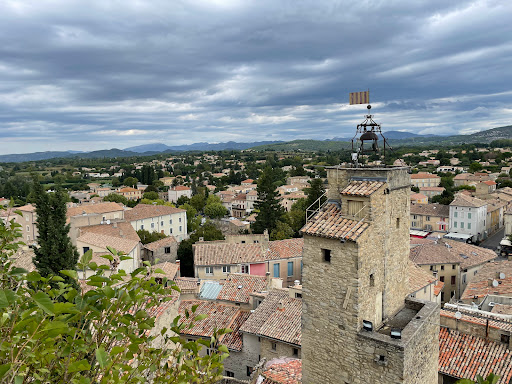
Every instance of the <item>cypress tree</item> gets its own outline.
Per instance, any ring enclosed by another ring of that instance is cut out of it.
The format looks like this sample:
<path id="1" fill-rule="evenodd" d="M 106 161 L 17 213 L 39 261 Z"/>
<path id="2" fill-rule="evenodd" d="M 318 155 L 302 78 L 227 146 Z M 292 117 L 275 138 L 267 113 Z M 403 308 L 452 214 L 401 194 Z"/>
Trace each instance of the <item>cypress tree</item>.
<path id="1" fill-rule="evenodd" d="M 306 209 L 308 208 L 316 202 L 315 206 L 310 208 L 316 210 L 322 204 L 323 204 L 327 197 L 323 196 L 320 200 L 320 204 L 317 201 L 325 192 L 322 179 L 316 178 L 308 182 L 310 183 L 310 187 L 306 189 L 307 197 L 306 205 Z"/>
<path id="2" fill-rule="evenodd" d="M 76 248 L 71 242 L 69 235 L 69 230 L 70 226 L 66 224 L 66 206 L 64 192 L 60 190 L 53 193 L 47 193 L 39 183 L 35 180 L 34 185 L 34 191 L 36 207 L 38 235 L 37 241 L 39 246 L 34 250 L 35 254 L 34 262 L 39 273 L 43 276 L 53 275 L 58 275 L 61 270 L 75 269 L 79 256 Z"/>
<path id="3" fill-rule="evenodd" d="M 259 178 L 257 187 L 258 199 L 254 207 L 259 210 L 259 212 L 253 225 L 253 229 L 255 233 L 263 233 L 266 228 L 270 234 L 276 227 L 284 212 L 284 208 L 280 204 L 277 198 L 278 197 L 278 193 L 275 188 L 273 182 L 273 171 L 271 167 L 267 166 Z"/>

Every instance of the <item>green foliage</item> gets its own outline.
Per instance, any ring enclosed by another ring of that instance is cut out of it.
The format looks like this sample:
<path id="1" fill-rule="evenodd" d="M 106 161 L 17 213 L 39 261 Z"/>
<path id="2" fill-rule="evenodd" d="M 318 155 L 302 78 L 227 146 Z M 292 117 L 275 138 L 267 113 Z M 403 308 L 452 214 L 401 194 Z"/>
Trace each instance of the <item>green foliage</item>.
<path id="1" fill-rule="evenodd" d="M 211 203 L 213 204 L 208 204 L 204 207 L 204 211 L 205 215 L 213 219 L 218 219 L 224 217 L 227 213 L 227 209 L 220 203 Z"/>
<path id="2" fill-rule="evenodd" d="M 137 231 L 137 235 L 138 234 L 142 244 L 146 244 L 168 237 L 164 234 L 159 232 L 150 232 L 146 230 L 142 229 L 138 230 Z"/>
<path id="3" fill-rule="evenodd" d="M 274 170 L 269 166 L 267 166 L 258 180 L 258 184 L 257 188 L 258 198 L 257 202 L 255 203 L 255 207 L 259 212 L 253 225 L 253 229 L 255 233 L 263 233 L 266 229 L 270 233 L 277 228 L 277 224 L 284 212 L 284 208 L 280 204 L 277 198 L 279 193 L 275 190 L 274 181 Z"/>
<path id="4" fill-rule="evenodd" d="M 280 220 L 277 223 L 276 227 L 270 234 L 270 240 L 281 240 L 290 238 L 294 235 L 294 231 L 290 225 Z"/>
<path id="5" fill-rule="evenodd" d="M 316 205 L 311 209 L 316 209 L 324 203 L 327 198 L 323 196 L 325 192 L 322 179 L 317 178 L 310 181 L 310 187 L 305 189 L 305 191 L 307 194 L 306 209 L 316 203 Z"/>
<path id="6" fill-rule="evenodd" d="M 477 375 L 477 380 L 476 382 L 469 379 L 462 379 L 457 381 L 456 384 L 496 384 L 498 381 L 500 377 L 492 373 L 488 373 L 490 374 L 484 379 L 481 375 Z"/>
<path id="7" fill-rule="evenodd" d="M 125 197 L 121 195 L 114 193 L 110 193 L 110 194 L 103 198 L 103 201 L 108 202 L 113 202 L 120 203 L 127 206 L 128 204 L 128 199 Z"/>
<path id="8" fill-rule="evenodd" d="M 476 162 L 473 162 L 469 167 L 469 172 L 473 173 L 476 172 L 480 171 L 484 168 L 483 167 L 480 163 Z"/>
<path id="9" fill-rule="evenodd" d="M 46 193 L 39 182 L 34 182 L 34 192 L 36 207 L 38 236 L 37 240 L 38 244 L 34 251 L 35 254 L 34 263 L 40 274 L 45 277 L 53 274 L 57 274 L 61 270 L 75 268 L 79 256 L 75 246 L 73 246 L 69 237 L 69 230 L 70 226 L 66 224 L 66 201 L 64 191 L 57 191 L 53 193 Z"/>
<path id="10" fill-rule="evenodd" d="M 148 191 L 143 194 L 143 198 L 145 199 L 154 200 L 160 199 L 159 198 L 158 192 L 152 191 Z"/>
<path id="11" fill-rule="evenodd" d="M 134 177 L 128 177 L 124 179 L 123 184 L 130 187 L 136 187 L 138 182 L 138 179 Z"/>
<path id="12" fill-rule="evenodd" d="M 189 204 L 187 203 L 186 203 L 178 207 L 181 209 L 185 209 L 187 212 L 187 229 L 189 233 L 191 233 L 197 230 L 201 224 L 201 217 L 197 215 L 197 210 Z"/>
<path id="13" fill-rule="evenodd" d="M 290 211 L 287 215 L 289 224 L 293 231 L 293 237 L 299 237 L 299 233 L 300 229 L 304 226 L 306 222 L 305 218 L 306 212 L 306 198 L 301 198 L 295 202 L 292 206 Z"/>
<path id="14" fill-rule="evenodd" d="M 87 293 L 76 287 L 77 272 L 73 270 L 62 270 L 60 275 L 42 276 L 37 272 L 28 273 L 20 268 L 14 268 L 9 258 L 16 250 L 17 226 L 13 221 L 4 223 L 0 221 L 0 365 L 0 383 L 66 383 L 75 384 L 98 383 L 214 383 L 220 379 L 223 371 L 222 361 L 227 355 L 227 347 L 219 345 L 216 352 L 202 357 L 199 353 L 203 344 L 217 345 L 218 337 L 226 333 L 226 329 L 216 330 L 213 339 L 182 342 L 179 335 L 194 325 L 176 318 L 160 331 L 155 329 L 154 307 L 173 299 L 171 289 L 164 287 L 169 284 L 176 289 L 173 282 L 156 283 L 148 264 L 128 275 L 122 270 L 107 276 L 104 269 L 91 262 L 92 251 L 86 252 L 79 264 L 79 268 L 92 270 L 93 274 L 86 281 L 90 289 Z M 113 249 L 106 258 L 127 258 Z M 194 306 L 191 311 L 186 313 L 186 318 L 196 318 Z M 61 276 L 73 279 L 75 285 L 65 283 Z"/>
<path id="15" fill-rule="evenodd" d="M 204 207 L 206 203 L 206 200 L 203 194 L 197 194 L 191 197 L 190 202 L 189 202 L 191 206 L 195 208 L 198 212 L 202 212 Z"/>
<path id="16" fill-rule="evenodd" d="M 181 195 L 177 200 L 176 205 L 179 206 L 183 205 L 187 203 L 189 203 L 190 200 L 191 199 L 184 195 Z"/>

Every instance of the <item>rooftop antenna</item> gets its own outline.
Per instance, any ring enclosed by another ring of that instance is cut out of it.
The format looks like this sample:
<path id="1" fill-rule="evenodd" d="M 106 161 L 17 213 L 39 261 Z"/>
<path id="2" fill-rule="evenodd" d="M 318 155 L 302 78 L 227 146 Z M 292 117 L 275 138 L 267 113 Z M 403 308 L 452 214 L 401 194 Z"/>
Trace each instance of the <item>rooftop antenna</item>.
<path id="1" fill-rule="evenodd" d="M 385 158 L 386 148 L 392 149 L 383 135 L 381 129 L 381 125 L 377 123 L 373 120 L 373 116 L 368 112 L 371 110 L 370 99 L 370 93 L 368 89 L 367 91 L 350 93 L 350 105 L 359 104 L 367 104 L 368 113 L 363 122 L 357 125 L 356 133 L 352 139 L 352 160 L 356 168 L 358 166 L 360 157 L 366 154 L 380 154 L 380 149 L 378 145 L 379 135 L 382 137 L 383 143 L 383 149 L 382 154 Z"/>

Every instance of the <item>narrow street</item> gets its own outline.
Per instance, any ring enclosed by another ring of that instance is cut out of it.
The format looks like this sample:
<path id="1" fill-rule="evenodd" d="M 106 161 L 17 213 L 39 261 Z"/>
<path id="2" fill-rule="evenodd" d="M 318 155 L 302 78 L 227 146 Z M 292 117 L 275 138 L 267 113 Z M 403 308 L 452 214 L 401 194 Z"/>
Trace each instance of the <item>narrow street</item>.
<path id="1" fill-rule="evenodd" d="M 480 244 L 480 246 L 486 248 L 494 250 L 496 250 L 500 242 L 503 238 L 504 236 L 504 232 L 505 228 L 503 227 L 495 233 Z"/>

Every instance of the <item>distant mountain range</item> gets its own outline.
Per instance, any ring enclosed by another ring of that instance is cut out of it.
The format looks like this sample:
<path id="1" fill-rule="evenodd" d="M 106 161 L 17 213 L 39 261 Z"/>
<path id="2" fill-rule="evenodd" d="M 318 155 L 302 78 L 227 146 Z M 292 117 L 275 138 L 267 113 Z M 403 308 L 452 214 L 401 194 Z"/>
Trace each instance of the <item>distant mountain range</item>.
<path id="1" fill-rule="evenodd" d="M 349 148 L 352 137 L 346 138 L 337 137 L 329 140 L 296 140 L 287 142 L 279 141 L 265 141 L 249 143 L 228 142 L 222 143 L 211 143 L 201 142 L 188 145 L 170 146 L 161 143 L 147 144 L 127 148 L 123 150 L 115 148 L 107 150 L 101 150 L 89 152 L 69 151 L 56 151 L 21 154 L 0 155 L 0 162 L 20 162 L 44 160 L 54 158 L 116 158 L 152 155 L 160 153 L 167 153 L 189 151 L 246 150 L 244 149 L 285 151 L 296 150 L 312 151 L 319 150 L 337 150 Z M 392 146 L 410 146 L 433 145 L 441 146 L 477 143 L 489 143 L 494 140 L 503 139 L 512 139 L 512 125 L 491 129 L 468 135 L 441 136 L 431 135 L 421 135 L 408 132 L 392 131 L 383 132 L 386 138 Z"/>
<path id="2" fill-rule="evenodd" d="M 251 148 L 255 146 L 265 145 L 269 144 L 282 143 L 282 141 L 265 141 L 249 143 L 241 143 L 231 141 L 224 143 L 215 143 L 213 144 L 205 142 L 196 143 L 188 145 L 170 146 L 160 143 L 148 144 L 126 148 L 125 151 L 129 151 L 141 153 L 150 152 L 161 152 L 184 151 L 207 151 L 214 150 L 212 151 L 227 150 L 242 150 Z"/>

